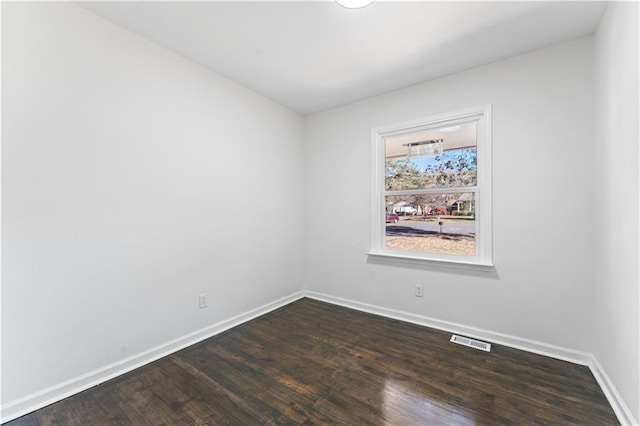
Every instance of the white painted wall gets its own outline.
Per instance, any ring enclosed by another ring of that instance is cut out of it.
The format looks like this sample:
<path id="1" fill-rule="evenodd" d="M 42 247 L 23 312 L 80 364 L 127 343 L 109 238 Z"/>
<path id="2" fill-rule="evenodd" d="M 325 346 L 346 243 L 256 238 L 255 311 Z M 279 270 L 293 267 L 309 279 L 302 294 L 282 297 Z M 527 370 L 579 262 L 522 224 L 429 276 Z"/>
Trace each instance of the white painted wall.
<path id="1" fill-rule="evenodd" d="M 595 138 L 598 148 L 595 164 L 596 184 L 592 204 L 594 211 L 595 263 L 595 339 L 594 352 L 638 423 L 640 416 L 640 305 L 638 265 L 639 261 L 639 205 L 638 198 L 639 178 L 638 81 L 638 12 L 638 2 L 616 2 L 610 4 L 600 25 L 595 41 L 595 85 L 596 91 L 595 114 Z"/>
<path id="2" fill-rule="evenodd" d="M 308 233 L 306 267 L 306 286 L 309 290 L 346 299 L 583 351 L 591 350 L 593 265 L 592 136 L 593 68 L 592 39 L 588 38 L 548 48 L 307 117 L 305 121 L 308 191 Z M 493 105 L 494 253 L 495 271 L 491 273 L 368 262 L 371 162 L 370 129 L 420 117 L 489 103 Z M 424 284 L 424 298 L 413 297 L 415 284 Z"/>
<path id="3" fill-rule="evenodd" d="M 623 341 L 626 334 L 638 336 L 638 217 L 619 216 L 614 222 L 598 214 L 598 205 L 616 205 L 617 210 L 638 211 L 638 161 L 637 90 L 637 4 L 611 6 L 596 38 L 594 60 L 592 39 L 577 40 L 311 116 L 302 121 L 298 115 L 69 3 L 4 3 L 3 7 L 2 358 L 3 405 L 229 318 L 298 291 L 303 278 L 310 291 L 588 352 L 593 350 L 636 418 L 638 414 L 638 339 Z M 369 246 L 370 128 L 485 103 L 494 104 L 494 273 L 366 262 Z M 197 310 L 197 294 L 208 291 L 210 308 Z M 417 283 L 425 285 L 425 298 L 415 299 L 412 290 Z M 600 140 L 607 144 L 596 156 L 592 147 Z"/>
<path id="4" fill-rule="evenodd" d="M 301 289 L 304 219 L 302 214 L 301 149 L 301 117 L 282 107 L 200 67 L 70 3 L 3 3 L 2 38 L 3 245 L 2 250 L 2 400 L 5 404 L 99 368 L 295 292 Z M 198 294 L 208 291 L 210 307 L 198 310 Z"/>

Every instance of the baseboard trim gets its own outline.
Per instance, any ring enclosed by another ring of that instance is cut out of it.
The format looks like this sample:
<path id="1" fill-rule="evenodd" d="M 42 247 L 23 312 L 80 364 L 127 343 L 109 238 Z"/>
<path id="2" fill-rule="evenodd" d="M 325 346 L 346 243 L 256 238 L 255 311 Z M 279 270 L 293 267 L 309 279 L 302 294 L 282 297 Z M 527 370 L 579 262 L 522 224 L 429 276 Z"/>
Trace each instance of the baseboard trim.
<path id="1" fill-rule="evenodd" d="M 145 365 L 232 328 L 305 297 L 365 312 L 478 339 L 582 365 L 588 366 L 609 402 L 622 425 L 639 425 L 633 416 L 604 369 L 593 354 L 509 335 L 467 326 L 424 316 L 355 301 L 312 291 L 304 290 L 292 294 L 168 342 L 144 352 L 26 396 L 2 405 L 0 409 L 0 423 L 7 422 L 95 386 Z"/>
<path id="2" fill-rule="evenodd" d="M 591 360 L 591 354 L 519 337 L 477 328 L 424 316 L 364 303 L 311 291 L 306 291 L 306 297 L 366 312 L 445 331 L 514 348 L 578 364 L 588 366 Z"/>
<path id="3" fill-rule="evenodd" d="M 617 391 L 613 383 L 593 354 L 510 335 L 490 331 L 397 310 L 382 307 L 306 290 L 305 296 L 310 298 L 345 307 L 436 329 L 466 336 L 562 360 L 589 367 L 591 371 L 613 409 L 618 419 L 622 425 L 639 425 Z"/>
<path id="4" fill-rule="evenodd" d="M 622 426 L 636 426 L 640 424 L 634 417 L 626 404 L 620 395 L 606 372 L 594 355 L 591 355 L 591 360 L 589 367 L 591 371 L 613 409 Z"/>
<path id="5" fill-rule="evenodd" d="M 304 297 L 304 291 L 299 291 L 241 314 L 188 334 L 128 358 L 111 364 L 58 384 L 2 405 L 0 409 L 1 417 L 0 423 L 7 422 L 61 400 L 95 386 L 192 345 L 293 302 Z"/>

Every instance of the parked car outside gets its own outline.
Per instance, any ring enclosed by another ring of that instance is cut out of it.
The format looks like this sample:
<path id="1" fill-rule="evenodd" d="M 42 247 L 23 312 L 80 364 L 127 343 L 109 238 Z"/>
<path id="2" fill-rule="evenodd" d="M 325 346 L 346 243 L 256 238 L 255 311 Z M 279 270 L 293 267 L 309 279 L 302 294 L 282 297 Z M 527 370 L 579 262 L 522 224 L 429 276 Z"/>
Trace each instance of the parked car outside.
<path id="1" fill-rule="evenodd" d="M 386 223 L 396 223 L 399 221 L 399 217 L 397 214 L 393 213 L 386 213 Z"/>
<path id="2" fill-rule="evenodd" d="M 396 208 L 396 212 L 403 215 L 416 215 L 418 211 L 415 207 L 409 206 L 404 206 Z"/>

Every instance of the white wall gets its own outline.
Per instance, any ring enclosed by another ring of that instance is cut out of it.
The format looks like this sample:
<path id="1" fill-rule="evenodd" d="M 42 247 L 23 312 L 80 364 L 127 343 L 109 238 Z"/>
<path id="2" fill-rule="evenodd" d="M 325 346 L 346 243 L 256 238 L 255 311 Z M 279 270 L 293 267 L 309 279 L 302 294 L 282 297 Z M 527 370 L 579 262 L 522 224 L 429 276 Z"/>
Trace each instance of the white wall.
<path id="1" fill-rule="evenodd" d="M 591 350 L 592 318 L 591 310 L 593 277 L 592 148 L 592 39 L 588 38 L 548 48 L 307 117 L 305 121 L 308 191 L 308 233 L 305 283 L 309 290 L 354 301 L 582 351 Z M 487 103 L 493 104 L 494 251 L 495 271 L 491 273 L 368 262 L 371 161 L 370 138 L 371 128 Z M 415 284 L 424 284 L 424 299 L 413 296 Z"/>
<path id="2" fill-rule="evenodd" d="M 304 218 L 302 214 L 301 149 L 301 118 L 282 107 L 200 67 L 70 3 L 3 3 L 2 40 L 3 243 L 2 252 L 2 403 L 8 403 L 175 339 L 301 290 Z M 198 294 L 208 291 L 210 307 L 198 310 Z"/>
<path id="3" fill-rule="evenodd" d="M 595 83 L 596 91 L 595 114 L 595 139 L 599 148 L 595 159 L 596 183 L 592 205 L 596 212 L 593 224 L 595 240 L 595 342 L 594 353 L 606 371 L 637 422 L 640 421 L 640 307 L 638 263 L 640 254 L 638 249 L 639 233 L 638 221 L 639 217 L 638 189 L 639 177 L 638 83 L 638 3 L 610 3 L 600 26 L 595 41 Z"/>
<path id="4" fill-rule="evenodd" d="M 2 405 L 10 403 L 221 321 L 298 291 L 303 280 L 311 291 L 596 354 L 637 420 L 638 415 L 638 216 L 618 216 L 614 222 L 599 214 L 599 205 L 615 205 L 618 211 L 638 211 L 637 62 L 637 4 L 611 6 L 596 38 L 594 63 L 592 38 L 574 41 L 307 117 L 303 123 L 298 115 L 191 63 L 76 6 L 65 3 L 4 3 L 3 7 L 2 358 Z M 494 104 L 494 273 L 368 263 L 365 253 L 369 248 L 370 128 L 485 103 Z M 197 294 L 209 292 L 209 309 L 197 309 Z M 414 298 L 413 287 L 424 283 L 425 298 Z M 597 141 L 607 141 L 596 157 L 592 148 Z"/>

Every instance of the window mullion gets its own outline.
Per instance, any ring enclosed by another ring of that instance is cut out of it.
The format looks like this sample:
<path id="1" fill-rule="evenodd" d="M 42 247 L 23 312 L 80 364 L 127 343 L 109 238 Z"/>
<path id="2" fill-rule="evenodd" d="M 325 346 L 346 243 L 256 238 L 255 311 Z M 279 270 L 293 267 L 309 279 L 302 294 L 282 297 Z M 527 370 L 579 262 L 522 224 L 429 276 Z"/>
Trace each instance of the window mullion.
<path id="1" fill-rule="evenodd" d="M 478 187 L 476 186 L 471 186 L 467 187 L 462 187 L 440 188 L 423 189 L 403 190 L 384 190 L 384 196 L 418 195 L 432 194 L 453 193 L 465 193 L 470 192 L 477 193 Z"/>

